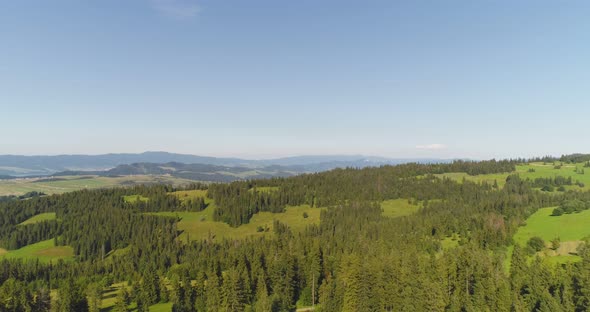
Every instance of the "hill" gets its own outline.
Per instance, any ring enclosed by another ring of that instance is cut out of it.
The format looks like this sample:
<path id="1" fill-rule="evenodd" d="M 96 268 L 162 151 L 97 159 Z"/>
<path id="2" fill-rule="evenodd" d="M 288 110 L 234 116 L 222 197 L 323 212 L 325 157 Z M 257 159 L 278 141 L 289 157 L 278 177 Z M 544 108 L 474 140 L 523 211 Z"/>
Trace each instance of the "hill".
<path id="1" fill-rule="evenodd" d="M 553 192 L 539 190 L 538 186 L 569 182 L 552 176 L 554 170 L 565 170 L 565 165 L 555 164 L 552 169 L 520 172 L 517 161 L 491 161 L 478 162 L 459 161 L 447 164 L 409 164 L 390 166 L 340 169 L 279 179 L 257 179 L 227 183 L 191 184 L 179 187 L 171 185 L 140 185 L 102 189 L 89 189 L 55 195 L 11 199 L 0 203 L 0 283 L 0 296 L 9 299 L 22 292 L 24 298 L 42 298 L 48 288 L 59 298 L 68 298 L 69 311 L 82 311 L 76 305 L 100 305 L 98 298 L 109 300 L 108 305 L 145 311 L 156 304 L 169 311 L 291 311 L 315 305 L 325 311 L 477 311 L 486 306 L 489 311 L 509 311 L 515 305 L 518 311 L 583 311 L 590 298 L 583 285 L 590 285 L 590 250 L 586 246 L 588 211 L 570 211 L 569 207 L 590 208 L 590 193 L 579 187 Z M 117 169 L 127 173 L 184 170 L 184 165 L 139 165 Z M 501 174 L 505 179 L 502 184 L 469 179 Z M 564 216 L 549 216 L 550 208 L 563 205 Z M 560 236 L 560 248 L 545 241 Z M 20 307 L 28 307 L 31 300 L 19 300 Z M 466 176 L 460 179 L 448 178 L 449 173 Z M 520 177 L 525 174 L 539 174 L 535 179 Z M 0 302 L 0 310 L 7 310 L 9 305 Z M 121 284 L 131 295 L 125 296 Z"/>
<path id="2" fill-rule="evenodd" d="M 281 166 L 280 171 L 309 172 L 315 172 L 329 170 L 335 168 L 377 166 L 387 164 L 397 164 L 411 162 L 421 162 L 425 163 L 436 162 L 444 162 L 444 160 L 432 159 L 392 159 L 359 155 L 334 155 L 312 156 L 301 156 L 263 160 L 253 160 L 234 158 L 221 158 L 163 152 L 145 152 L 134 154 L 130 153 L 94 155 L 66 155 L 42 156 L 0 155 L 0 176 L 4 176 L 4 178 L 17 177 L 51 175 L 63 171 L 102 171 L 111 169 L 121 165 L 140 163 L 155 163 L 159 164 L 170 163 L 199 164 L 226 167 L 262 168 L 269 167 L 272 171 L 274 166 Z"/>
<path id="3" fill-rule="evenodd" d="M 276 177 L 287 177 L 300 173 L 296 171 L 290 171 L 288 167 L 274 166 L 255 168 L 211 165 L 205 164 L 188 164 L 173 162 L 160 164 L 156 163 L 139 163 L 120 165 L 112 169 L 101 171 L 66 171 L 53 174 L 53 176 L 77 176 L 94 175 L 106 177 L 111 177 L 137 175 L 167 175 L 183 179 L 199 181 L 214 182 L 230 182 L 238 180 L 251 179 L 258 179 Z"/>

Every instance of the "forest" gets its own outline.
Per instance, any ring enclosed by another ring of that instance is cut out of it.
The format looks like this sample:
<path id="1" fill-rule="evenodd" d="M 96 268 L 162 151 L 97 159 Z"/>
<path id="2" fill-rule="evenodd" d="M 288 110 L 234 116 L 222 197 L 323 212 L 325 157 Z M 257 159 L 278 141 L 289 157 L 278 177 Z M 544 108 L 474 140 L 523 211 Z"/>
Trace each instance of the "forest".
<path id="1" fill-rule="evenodd" d="M 0 262 L 0 311 L 149 311 L 162 302 L 173 311 L 294 311 L 301 309 L 322 311 L 590 311 L 590 249 L 583 242 L 577 251 L 580 261 L 553 263 L 535 253 L 531 246 L 515 243 L 513 236 L 532 214 L 544 207 L 558 207 L 560 213 L 579 213 L 590 206 L 590 191 L 542 192 L 539 185 L 570 186 L 573 180 L 557 177 L 534 180 L 521 178 L 518 174 L 509 174 L 501 188 L 497 183 L 458 181 L 438 175 L 457 172 L 475 175 L 513 172 L 520 160 L 500 161 L 458 161 L 446 164 L 408 164 L 357 169 L 349 168 L 290 177 L 207 184 L 196 183 L 180 187 L 152 185 L 76 191 L 59 195 L 31 194 L 27 196 L 5 198 L 0 203 L 0 247 L 9 251 L 49 240 L 56 246 L 72 247 L 72 259 L 44 262 L 34 258 L 3 258 Z M 270 212 L 277 216 L 268 235 L 218 239 L 210 237 L 183 239 L 178 216 L 156 214 L 162 212 L 198 212 L 209 208 L 214 205 L 213 220 L 237 227 L 248 224 L 257 213 Z M 321 210 L 319 224 L 307 225 L 303 231 L 295 231 L 278 218 L 289 206 L 306 205 Z M 421 205 L 415 213 L 394 218 L 383 216 L 381 201 L 403 199 Z M 128 285 L 117 293 L 113 306 L 104 309 L 101 301 L 112 284 Z M 186 200 L 171 195 L 174 191 L 197 191 L 204 196 Z M 55 218 L 23 224 L 27 219 L 45 213 L 55 213 Z M 583 157 L 572 158 L 577 161 L 588 161 Z"/>

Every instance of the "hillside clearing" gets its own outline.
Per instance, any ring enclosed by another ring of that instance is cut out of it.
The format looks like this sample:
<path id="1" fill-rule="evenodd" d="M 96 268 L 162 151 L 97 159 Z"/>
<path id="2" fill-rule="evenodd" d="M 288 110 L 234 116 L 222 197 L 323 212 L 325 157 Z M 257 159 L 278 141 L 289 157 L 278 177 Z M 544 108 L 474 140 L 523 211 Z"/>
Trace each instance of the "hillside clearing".
<path id="1" fill-rule="evenodd" d="M 10 250 L 3 253 L 0 251 L 0 258 L 12 259 L 16 258 L 27 259 L 38 259 L 42 262 L 48 262 L 57 261 L 58 259 L 69 260 L 73 260 L 73 248 L 66 246 L 55 246 L 53 238 L 48 240 L 42 241 L 37 243 L 28 245 L 16 250 Z"/>
<path id="2" fill-rule="evenodd" d="M 149 200 L 149 198 L 139 195 L 127 195 L 122 197 L 126 203 L 135 203 L 139 201 L 144 202 L 150 201 Z"/>
<path id="3" fill-rule="evenodd" d="M 477 175 L 473 176 L 466 173 L 451 173 L 437 174 L 434 176 L 445 177 L 458 181 L 462 181 L 464 179 L 475 182 L 485 182 L 489 184 L 493 184 L 495 180 L 500 188 L 504 185 L 507 177 L 512 174 L 519 174 L 521 178 L 533 180 L 537 178 L 545 178 L 561 176 L 566 178 L 571 177 L 573 181 L 579 181 L 586 185 L 582 188 L 575 185 L 565 186 L 566 190 L 590 190 L 590 168 L 584 168 L 584 164 L 580 163 L 576 164 L 565 164 L 557 169 L 554 164 L 532 163 L 524 165 L 517 165 L 515 171 L 509 173 L 487 174 Z M 587 174 L 584 169 L 589 169 Z M 578 173 L 579 172 L 584 172 L 584 174 Z"/>
<path id="4" fill-rule="evenodd" d="M 307 205 L 295 206 L 287 207 L 284 213 L 261 212 L 254 215 L 248 224 L 244 224 L 235 228 L 231 227 L 226 223 L 213 221 L 212 217 L 213 209 L 210 204 L 208 208 L 200 212 L 168 212 L 148 213 L 154 215 L 178 217 L 182 220 L 177 225 L 183 232 L 179 239 L 184 240 L 188 239 L 193 240 L 207 239 L 208 238 L 219 240 L 226 238 L 237 239 L 253 236 L 262 236 L 272 232 L 273 221 L 276 220 L 289 226 L 293 232 L 299 232 L 304 230 L 308 225 L 315 224 L 319 224 L 321 208 L 313 208 Z M 304 213 L 308 215 L 306 219 Z"/>
<path id="5" fill-rule="evenodd" d="M 42 192 L 46 194 L 59 194 L 84 189 L 95 189 L 134 185 L 139 184 L 153 184 L 158 183 L 176 185 L 183 185 L 195 182 L 193 181 L 164 175 L 160 176 L 152 175 L 135 175 L 131 176 L 112 177 L 90 176 L 81 177 L 79 176 L 64 176 L 51 180 L 44 178 L 25 178 L 5 180 L 0 180 L 0 196 L 13 195 L 22 195 L 33 191 Z"/>
<path id="6" fill-rule="evenodd" d="M 525 247 L 530 238 L 535 237 L 541 237 L 545 242 L 545 248 L 536 254 L 545 258 L 550 263 L 561 263 L 578 261 L 581 259 L 576 253 L 578 247 L 584 238 L 590 236 L 590 210 L 586 210 L 578 213 L 569 214 L 565 214 L 561 216 L 551 216 L 554 206 L 540 209 L 528 218 L 525 225 L 520 227 L 513 238 L 515 243 Z M 508 269 L 510 266 L 510 261 L 514 246 L 509 246 L 505 265 Z M 556 238 L 560 238 L 560 246 L 555 250 L 551 250 L 551 241 Z"/>
<path id="7" fill-rule="evenodd" d="M 382 215 L 386 217 L 395 217 L 406 216 L 414 213 L 418 211 L 420 207 L 419 205 L 411 204 L 408 199 L 394 199 L 392 200 L 386 200 L 381 203 L 381 207 L 383 211 Z"/>
<path id="8" fill-rule="evenodd" d="M 50 212 L 46 213 L 42 213 L 34 216 L 26 220 L 19 224 L 20 225 L 25 225 L 32 224 L 44 221 L 56 220 L 56 213 L 54 212 Z"/>

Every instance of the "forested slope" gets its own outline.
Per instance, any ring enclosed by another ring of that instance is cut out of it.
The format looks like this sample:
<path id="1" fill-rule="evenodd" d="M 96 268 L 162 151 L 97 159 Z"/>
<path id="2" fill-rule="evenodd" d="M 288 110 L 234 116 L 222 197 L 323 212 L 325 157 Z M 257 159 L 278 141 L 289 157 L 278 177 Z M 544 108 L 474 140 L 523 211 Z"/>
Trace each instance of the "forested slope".
<path id="1" fill-rule="evenodd" d="M 174 311 L 292 311 L 299 306 L 314 306 L 322 311 L 586 311 L 590 306 L 590 251 L 586 247 L 579 250 L 582 261 L 553 267 L 539 258 L 529 258 L 523 248 L 515 245 L 509 272 L 504 264 L 514 234 L 527 217 L 542 207 L 556 206 L 567 200 L 590 201 L 590 193 L 569 191 L 551 194 L 535 190 L 532 182 L 510 174 L 502 188 L 494 184 L 451 180 L 433 175 L 448 172 L 464 172 L 472 175 L 514 171 L 515 161 L 489 161 L 431 165 L 412 164 L 359 169 L 338 169 L 329 172 L 292 177 L 207 185 L 193 184 L 186 189 L 200 189 L 209 197 L 183 201 L 169 193 L 177 189 L 164 186 L 147 186 L 78 192 L 8 201 L 0 204 L 0 247 L 12 249 L 51 238 L 59 245 L 73 246 L 75 261 L 43 264 L 33 259 L 0 260 L 0 309 L 46 311 L 51 304 L 56 311 L 97 310 L 101 291 L 111 283 L 128 281 L 131 287 L 128 297 L 121 295 L 113 309 L 119 311 L 134 307 L 141 311 L 160 301 L 172 301 Z M 268 211 L 280 214 L 287 205 L 308 205 L 328 208 L 321 211 L 320 225 L 310 225 L 302 232 L 295 232 L 276 219 L 270 236 L 219 241 L 207 237 L 191 241 L 180 240 L 177 218 L 151 215 L 145 212 L 196 211 L 204 210 L 211 201 L 216 204 L 214 219 L 236 226 L 249 222 L 256 213 Z M 383 217 L 379 202 L 401 198 L 421 202 L 422 208 L 412 215 L 395 218 Z M 57 218 L 24 226 L 19 224 L 35 215 L 54 211 Z M 443 242 L 451 236 L 459 238 L 457 247 L 445 248 Z M 54 300 L 49 300 L 49 290 L 58 290 Z M 128 201 L 129 196 L 137 196 L 140 200 Z M 1 298 L 19 298 L 6 301 Z"/>

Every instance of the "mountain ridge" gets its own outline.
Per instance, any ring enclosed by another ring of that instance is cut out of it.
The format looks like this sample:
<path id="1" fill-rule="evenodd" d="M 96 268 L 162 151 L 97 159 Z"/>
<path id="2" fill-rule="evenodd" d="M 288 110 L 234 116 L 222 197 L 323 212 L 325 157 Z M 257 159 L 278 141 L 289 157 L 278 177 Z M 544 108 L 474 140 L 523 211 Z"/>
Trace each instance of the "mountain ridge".
<path id="1" fill-rule="evenodd" d="M 65 171 L 102 171 L 109 170 L 121 165 L 144 163 L 164 164 L 169 163 L 196 164 L 259 169 L 274 166 L 289 167 L 297 173 L 323 171 L 341 167 L 364 167 L 369 166 L 392 165 L 411 162 L 429 163 L 436 162 L 449 162 L 453 160 L 430 158 L 390 158 L 360 155 L 308 155 L 294 156 L 270 159 L 246 159 L 226 157 L 227 158 L 173 153 L 158 151 L 149 151 L 141 153 L 114 153 L 94 155 L 74 154 L 50 155 L 0 155 L 0 176 L 6 176 L 21 177 L 50 175 Z"/>

